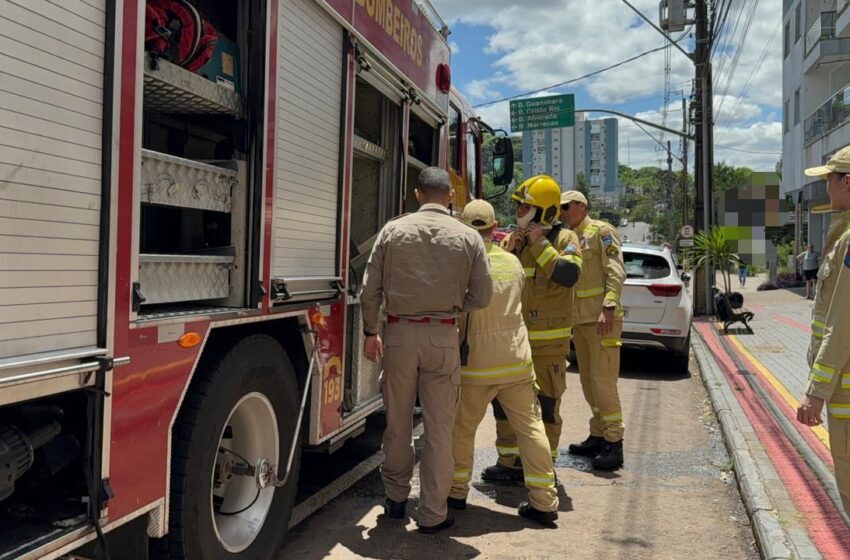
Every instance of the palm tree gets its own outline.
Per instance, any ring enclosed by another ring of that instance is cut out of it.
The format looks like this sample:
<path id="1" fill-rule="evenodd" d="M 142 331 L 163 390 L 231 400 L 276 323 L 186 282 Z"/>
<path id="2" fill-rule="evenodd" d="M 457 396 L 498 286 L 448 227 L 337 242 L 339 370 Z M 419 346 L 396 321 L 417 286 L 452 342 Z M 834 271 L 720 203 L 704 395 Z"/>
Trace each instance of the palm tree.
<path id="1" fill-rule="evenodd" d="M 721 269 L 724 284 L 725 292 L 729 293 L 731 289 L 731 274 L 730 269 L 738 266 L 741 262 L 739 255 L 732 251 L 721 228 L 714 225 L 708 234 L 702 233 L 695 234 L 693 247 L 688 254 L 688 260 L 692 263 L 695 269 L 705 266 L 710 260 Z"/>

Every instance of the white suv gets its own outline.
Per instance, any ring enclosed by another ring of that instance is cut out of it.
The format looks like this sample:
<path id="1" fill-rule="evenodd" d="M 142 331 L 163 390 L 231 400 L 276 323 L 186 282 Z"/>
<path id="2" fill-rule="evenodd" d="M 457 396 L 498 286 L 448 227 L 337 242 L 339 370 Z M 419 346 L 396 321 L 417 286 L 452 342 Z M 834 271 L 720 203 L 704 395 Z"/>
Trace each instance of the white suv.
<path id="1" fill-rule="evenodd" d="M 690 296 L 679 272 L 675 258 L 669 249 L 650 245 L 625 243 L 622 248 L 627 277 L 621 297 L 621 302 L 624 312 L 622 341 L 625 347 L 656 348 L 672 352 L 674 357 L 672 368 L 677 373 L 686 373 L 688 369 L 689 337 L 692 318 L 692 305 Z"/>

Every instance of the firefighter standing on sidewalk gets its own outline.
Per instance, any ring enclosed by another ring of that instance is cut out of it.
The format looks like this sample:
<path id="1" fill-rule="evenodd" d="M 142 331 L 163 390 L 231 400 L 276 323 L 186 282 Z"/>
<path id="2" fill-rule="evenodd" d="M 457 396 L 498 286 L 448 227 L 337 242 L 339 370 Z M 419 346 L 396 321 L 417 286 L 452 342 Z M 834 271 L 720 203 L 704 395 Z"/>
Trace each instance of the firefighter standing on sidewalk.
<path id="1" fill-rule="evenodd" d="M 446 502 L 452 481 L 452 434 L 460 381 L 460 365 L 457 320 L 458 313 L 486 307 L 492 295 L 492 282 L 483 241 L 478 233 L 451 216 L 447 208 L 453 196 L 449 175 L 445 170 L 430 166 L 420 173 L 415 196 L 421 205 L 418 212 L 400 217 L 386 224 L 379 232 L 369 260 L 362 287 L 361 304 L 365 334 L 364 353 L 367 360 L 376 361 L 383 357 L 382 389 L 386 411 L 386 426 L 383 439 L 384 461 L 381 472 L 386 493 L 385 514 L 392 518 L 404 518 L 415 460 L 412 433 L 414 404 L 418 392 L 423 407 L 425 439 L 420 468 L 419 532 L 433 533 L 453 525 L 453 518 L 448 515 Z M 387 316 L 384 344 L 379 334 L 381 305 Z"/>
<path id="2" fill-rule="evenodd" d="M 617 387 L 619 374 L 622 321 L 620 298 L 626 274 L 619 240 L 613 227 L 604 221 L 590 219 L 587 213 L 587 200 L 581 192 L 573 190 L 561 195 L 561 218 L 579 237 L 583 260 L 583 272 L 575 289 L 573 337 L 583 392 L 592 412 L 589 424 L 589 437 L 580 443 L 568 446 L 571 454 L 592 457 L 595 469 L 612 470 L 621 467 L 623 463 L 622 441 L 624 430 L 622 410 Z"/>
<path id="3" fill-rule="evenodd" d="M 516 436 L 523 463 L 525 485 L 528 490 L 529 502 L 520 504 L 519 515 L 544 524 L 552 524 L 557 518 L 558 503 L 552 459 L 534 388 L 535 374 L 528 334 L 522 315 L 523 267 L 518 258 L 492 243 L 491 236 L 497 225 L 493 207 L 485 200 L 474 200 L 463 209 L 462 219 L 480 232 L 485 242 L 494 287 L 492 300 L 486 308 L 470 313 L 461 329 L 461 335 L 468 346 L 468 357 L 461 369 L 461 396 L 455 421 L 453 441 L 454 473 L 448 505 L 456 509 L 465 509 L 473 465 L 475 433 L 491 401 L 497 398 Z"/>
<path id="4" fill-rule="evenodd" d="M 850 145 L 839 151 L 823 166 L 805 169 L 806 175 L 825 179 L 832 209 L 842 213 L 839 220 L 833 225 L 828 234 L 818 275 L 813 312 L 808 360 L 810 367 L 809 382 L 797 412 L 797 421 L 808 426 L 814 426 L 822 423 L 821 413 L 826 403 L 829 419 L 829 432 L 830 448 L 834 464 L 836 482 L 845 512 L 850 513 L 850 343 L 850 241 Z"/>
<path id="5" fill-rule="evenodd" d="M 528 329 L 542 418 L 552 456 L 557 457 L 562 424 L 559 410 L 561 399 L 566 387 L 566 361 L 571 333 L 573 289 L 583 268 L 576 234 L 557 223 L 560 200 L 560 188 L 552 177 L 541 175 L 526 179 L 511 197 L 517 204 L 516 216 L 518 228 L 503 241 L 503 248 L 519 257 L 526 279 L 522 297 L 523 318 Z M 486 468 L 482 474 L 483 480 L 498 481 L 523 480 L 523 475 L 516 435 L 499 400 L 493 400 L 494 415 L 497 421 L 497 450 L 500 458 L 497 463 Z"/>

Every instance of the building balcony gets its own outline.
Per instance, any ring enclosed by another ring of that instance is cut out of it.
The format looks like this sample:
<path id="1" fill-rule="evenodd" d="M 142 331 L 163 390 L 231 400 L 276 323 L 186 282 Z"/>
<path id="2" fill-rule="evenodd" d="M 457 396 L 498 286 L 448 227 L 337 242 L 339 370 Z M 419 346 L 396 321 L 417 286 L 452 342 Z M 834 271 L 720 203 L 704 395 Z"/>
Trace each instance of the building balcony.
<path id="1" fill-rule="evenodd" d="M 836 9 L 835 31 L 837 37 L 850 37 L 850 9 L 846 9 L 850 6 L 850 0 L 837 0 Z"/>
<path id="2" fill-rule="evenodd" d="M 805 41 L 803 72 L 809 74 L 816 70 L 821 64 L 843 60 L 850 54 L 850 38 L 841 38 L 836 35 L 836 11 L 821 12 L 806 34 Z"/>
<path id="3" fill-rule="evenodd" d="M 803 139 L 804 146 L 808 146 L 850 121 L 850 84 L 847 84 L 827 100 L 804 120 Z"/>

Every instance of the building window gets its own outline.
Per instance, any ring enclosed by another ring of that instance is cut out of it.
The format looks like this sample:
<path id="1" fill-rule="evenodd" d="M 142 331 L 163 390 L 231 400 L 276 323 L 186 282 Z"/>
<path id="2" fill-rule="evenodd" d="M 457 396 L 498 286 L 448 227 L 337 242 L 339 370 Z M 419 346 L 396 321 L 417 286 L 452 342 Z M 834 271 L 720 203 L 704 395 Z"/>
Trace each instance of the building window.
<path id="1" fill-rule="evenodd" d="M 787 57 L 790 53 L 790 20 L 785 23 L 784 30 L 784 57 Z"/>
<path id="2" fill-rule="evenodd" d="M 789 131 L 789 100 L 785 100 L 783 107 L 783 135 Z"/>
<path id="3" fill-rule="evenodd" d="M 798 88 L 794 95 L 794 124 L 796 125 L 800 123 L 800 91 Z"/>
<path id="4" fill-rule="evenodd" d="M 795 11 L 795 43 L 801 38 L 802 34 L 802 23 L 801 16 L 802 0 L 798 4 Z"/>

